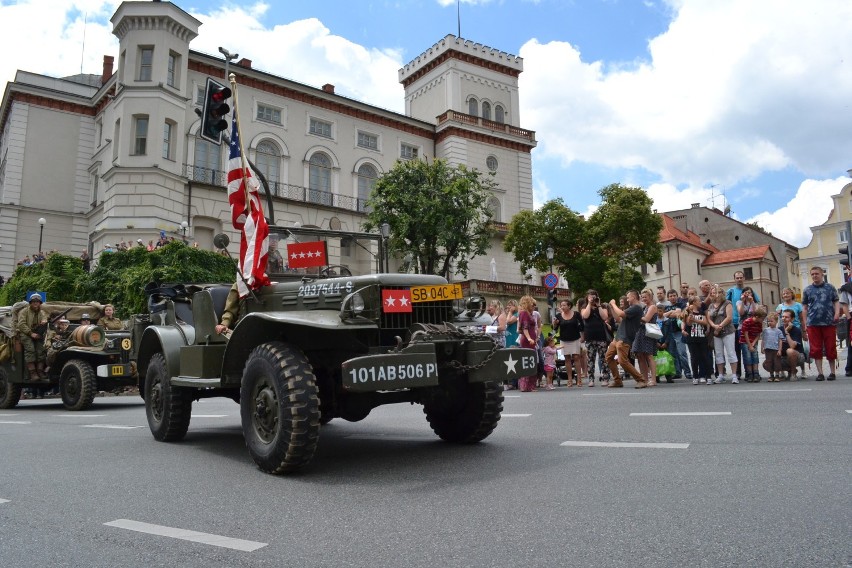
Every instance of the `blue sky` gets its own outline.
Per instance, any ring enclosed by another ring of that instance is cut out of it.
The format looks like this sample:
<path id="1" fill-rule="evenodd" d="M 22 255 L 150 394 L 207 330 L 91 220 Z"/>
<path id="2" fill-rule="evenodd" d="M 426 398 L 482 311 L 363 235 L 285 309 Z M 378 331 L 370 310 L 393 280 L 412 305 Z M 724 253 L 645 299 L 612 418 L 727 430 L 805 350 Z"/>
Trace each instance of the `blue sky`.
<path id="1" fill-rule="evenodd" d="M 588 215 L 599 202 L 595 191 L 615 181 L 646 188 L 660 211 L 689 207 L 692 202 L 730 208 L 736 219 L 755 220 L 781 238 L 801 247 L 811 241 L 809 227 L 823 223 L 831 210 L 832 198 L 849 180 L 846 170 L 852 167 L 852 47 L 847 28 L 852 18 L 852 3 L 845 0 L 562 0 L 472 0 L 460 2 L 462 37 L 523 57 L 525 69 L 520 78 L 520 126 L 536 131 L 539 143 L 532 156 L 536 203 L 560 196 L 572 209 Z M 403 110 L 403 91 L 397 80 L 397 70 L 448 33 L 457 33 L 457 8 L 454 0 L 343 1 L 337 0 L 261 2 L 192 0 L 176 3 L 205 23 L 191 48 L 216 55 L 219 45 L 253 60 L 254 67 L 315 86 L 333 82 L 338 93 L 396 111 Z M 11 81 L 16 68 L 60 77 L 83 71 L 99 73 L 103 54 L 117 54 L 108 20 L 118 3 L 112 0 L 0 0 L 0 32 L 7 45 L 18 45 L 14 56 L 0 62 L 0 78 Z"/>

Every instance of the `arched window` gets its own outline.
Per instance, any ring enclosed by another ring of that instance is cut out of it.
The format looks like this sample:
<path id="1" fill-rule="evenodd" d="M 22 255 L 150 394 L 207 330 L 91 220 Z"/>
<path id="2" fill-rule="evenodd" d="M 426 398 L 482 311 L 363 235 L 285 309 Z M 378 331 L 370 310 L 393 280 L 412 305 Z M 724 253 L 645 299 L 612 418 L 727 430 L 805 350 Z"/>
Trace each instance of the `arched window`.
<path id="1" fill-rule="evenodd" d="M 220 146 L 211 143 L 197 136 L 195 142 L 194 163 L 192 168 L 191 177 L 192 181 L 198 181 L 203 183 L 225 185 L 225 181 L 222 176 L 220 158 Z"/>
<path id="2" fill-rule="evenodd" d="M 495 108 L 495 121 L 502 124 L 505 120 L 503 107 L 500 105 L 496 105 Z"/>
<path id="3" fill-rule="evenodd" d="M 472 97 L 468 100 L 468 114 L 474 116 L 478 116 L 478 103 L 476 99 Z"/>
<path id="4" fill-rule="evenodd" d="M 357 174 L 358 178 L 358 196 L 357 210 L 366 212 L 368 211 L 367 202 L 374 187 L 375 187 L 378 176 L 376 169 L 371 164 L 364 164 L 359 167 Z"/>
<path id="5" fill-rule="evenodd" d="M 486 102 L 482 102 L 482 118 L 486 120 L 491 120 L 491 107 L 490 103 Z"/>
<path id="6" fill-rule="evenodd" d="M 256 164 L 259 171 L 266 179 L 270 187 L 270 192 L 274 195 L 279 195 L 278 184 L 280 180 L 281 155 L 277 145 L 269 141 L 263 141 L 256 147 Z"/>
<path id="7" fill-rule="evenodd" d="M 499 199 L 493 196 L 490 196 L 487 201 L 486 204 L 488 208 L 492 213 L 492 222 L 501 222 L 501 207 Z"/>
<path id="8" fill-rule="evenodd" d="M 325 154 L 321 152 L 316 152 L 311 157 L 309 163 L 309 186 L 308 199 L 310 202 L 331 205 L 332 198 L 331 189 L 331 172 L 332 163 L 330 158 Z"/>

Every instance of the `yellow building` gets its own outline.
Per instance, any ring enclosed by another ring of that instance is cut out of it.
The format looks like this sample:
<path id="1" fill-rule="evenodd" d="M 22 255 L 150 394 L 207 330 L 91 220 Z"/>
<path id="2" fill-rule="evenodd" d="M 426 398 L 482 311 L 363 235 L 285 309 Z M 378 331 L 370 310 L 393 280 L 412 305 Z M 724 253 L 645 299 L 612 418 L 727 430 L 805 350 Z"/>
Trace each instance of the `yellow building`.
<path id="1" fill-rule="evenodd" d="M 812 282 L 809 273 L 811 267 L 816 266 L 822 267 L 825 271 L 827 281 L 837 287 L 843 284 L 847 255 L 840 252 L 841 247 L 849 246 L 849 224 L 852 219 L 852 181 L 843 187 L 839 194 L 832 196 L 833 202 L 833 208 L 827 220 L 820 225 L 810 227 L 813 235 L 811 242 L 805 247 L 799 248 L 798 273 L 802 289 Z"/>

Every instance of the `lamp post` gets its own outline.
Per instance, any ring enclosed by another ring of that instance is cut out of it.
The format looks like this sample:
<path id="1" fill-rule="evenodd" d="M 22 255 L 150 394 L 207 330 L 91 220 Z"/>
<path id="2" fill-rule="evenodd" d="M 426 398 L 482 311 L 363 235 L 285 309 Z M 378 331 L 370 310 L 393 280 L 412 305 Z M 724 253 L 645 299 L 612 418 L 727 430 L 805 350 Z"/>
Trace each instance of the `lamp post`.
<path id="1" fill-rule="evenodd" d="M 40 226 L 39 243 L 37 252 L 40 254 L 42 250 L 43 235 L 44 227 L 46 223 L 46 219 L 42 217 L 38 219 L 38 222 Z"/>
<path id="2" fill-rule="evenodd" d="M 180 224 L 183 236 L 183 240 L 184 244 L 187 244 L 187 240 L 186 238 L 188 226 L 188 222 L 184 220 Z"/>
<path id="3" fill-rule="evenodd" d="M 382 238 L 382 255 L 384 266 L 382 271 L 386 273 L 389 269 L 388 267 L 389 261 L 389 257 L 387 248 L 387 244 L 390 233 L 390 227 L 389 223 L 385 222 L 380 225 L 380 231 Z"/>
<path id="4" fill-rule="evenodd" d="M 218 51 L 224 56 L 225 60 L 225 71 L 224 76 L 226 81 L 229 81 L 229 66 L 230 62 L 238 58 L 240 54 L 232 54 L 226 49 L 222 47 L 218 47 Z"/>
<path id="5" fill-rule="evenodd" d="M 555 306 L 556 292 L 554 287 L 551 291 L 550 288 L 547 293 L 548 295 L 548 302 L 550 314 L 549 314 L 552 320 L 555 314 Z M 550 273 L 553 273 L 553 261 L 555 252 L 552 246 L 548 246 L 546 250 L 546 257 L 550 264 Z"/>
<path id="6" fill-rule="evenodd" d="M 624 258 L 619 258 L 620 278 L 620 293 L 623 294 L 624 292 L 624 271 L 626 263 Z"/>

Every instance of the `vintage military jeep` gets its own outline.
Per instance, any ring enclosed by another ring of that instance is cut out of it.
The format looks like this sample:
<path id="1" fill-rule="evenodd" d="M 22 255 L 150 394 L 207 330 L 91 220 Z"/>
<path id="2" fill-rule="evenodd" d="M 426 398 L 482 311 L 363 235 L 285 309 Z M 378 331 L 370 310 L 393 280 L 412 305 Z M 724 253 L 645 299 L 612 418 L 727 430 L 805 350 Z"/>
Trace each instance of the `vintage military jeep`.
<path id="1" fill-rule="evenodd" d="M 461 297 L 461 288 L 438 276 L 394 273 L 369 274 L 384 258 L 379 235 L 305 228 L 289 229 L 271 227 L 271 236 L 289 261 L 279 273 L 269 273 L 273 283 L 241 301 L 239 320 L 229 337 L 216 333 L 230 285 L 149 286 L 149 316 L 134 325 L 134 341 L 138 346 L 140 393 L 145 399 L 148 422 L 155 440 L 180 441 L 188 431 L 192 401 L 209 397 L 229 397 L 240 404 L 242 429 L 249 452 L 261 470 L 271 473 L 291 472 L 309 463 L 317 446 L 321 424 L 338 417 L 350 421 L 362 420 L 377 406 L 393 403 L 421 403 L 430 426 L 439 437 L 449 442 L 472 443 L 487 438 L 500 420 L 503 398 L 501 382 L 536 372 L 535 351 L 523 349 L 498 350 L 489 336 L 452 325 L 454 300 Z M 227 246 L 220 235 L 216 246 Z"/>
<path id="2" fill-rule="evenodd" d="M 135 363 L 131 361 L 132 348 L 130 331 L 108 331 L 97 325 L 80 326 L 78 322 L 83 313 L 88 313 L 93 322 L 103 315 L 98 303 L 82 304 L 62 302 L 46 302 L 41 307 L 55 320 L 61 315 L 71 321 L 70 336 L 67 340 L 57 344 L 56 358 L 49 367 L 46 379 L 38 381 L 29 380 L 23 353 L 16 345 L 14 319 L 19 309 L 27 309 L 27 302 L 19 302 L 13 306 L 0 308 L 0 409 L 15 407 L 20 400 L 23 388 L 51 389 L 58 386 L 64 406 L 69 410 L 84 410 L 90 407 L 98 391 L 111 391 L 121 387 L 135 386 L 138 381 L 135 370 Z"/>

